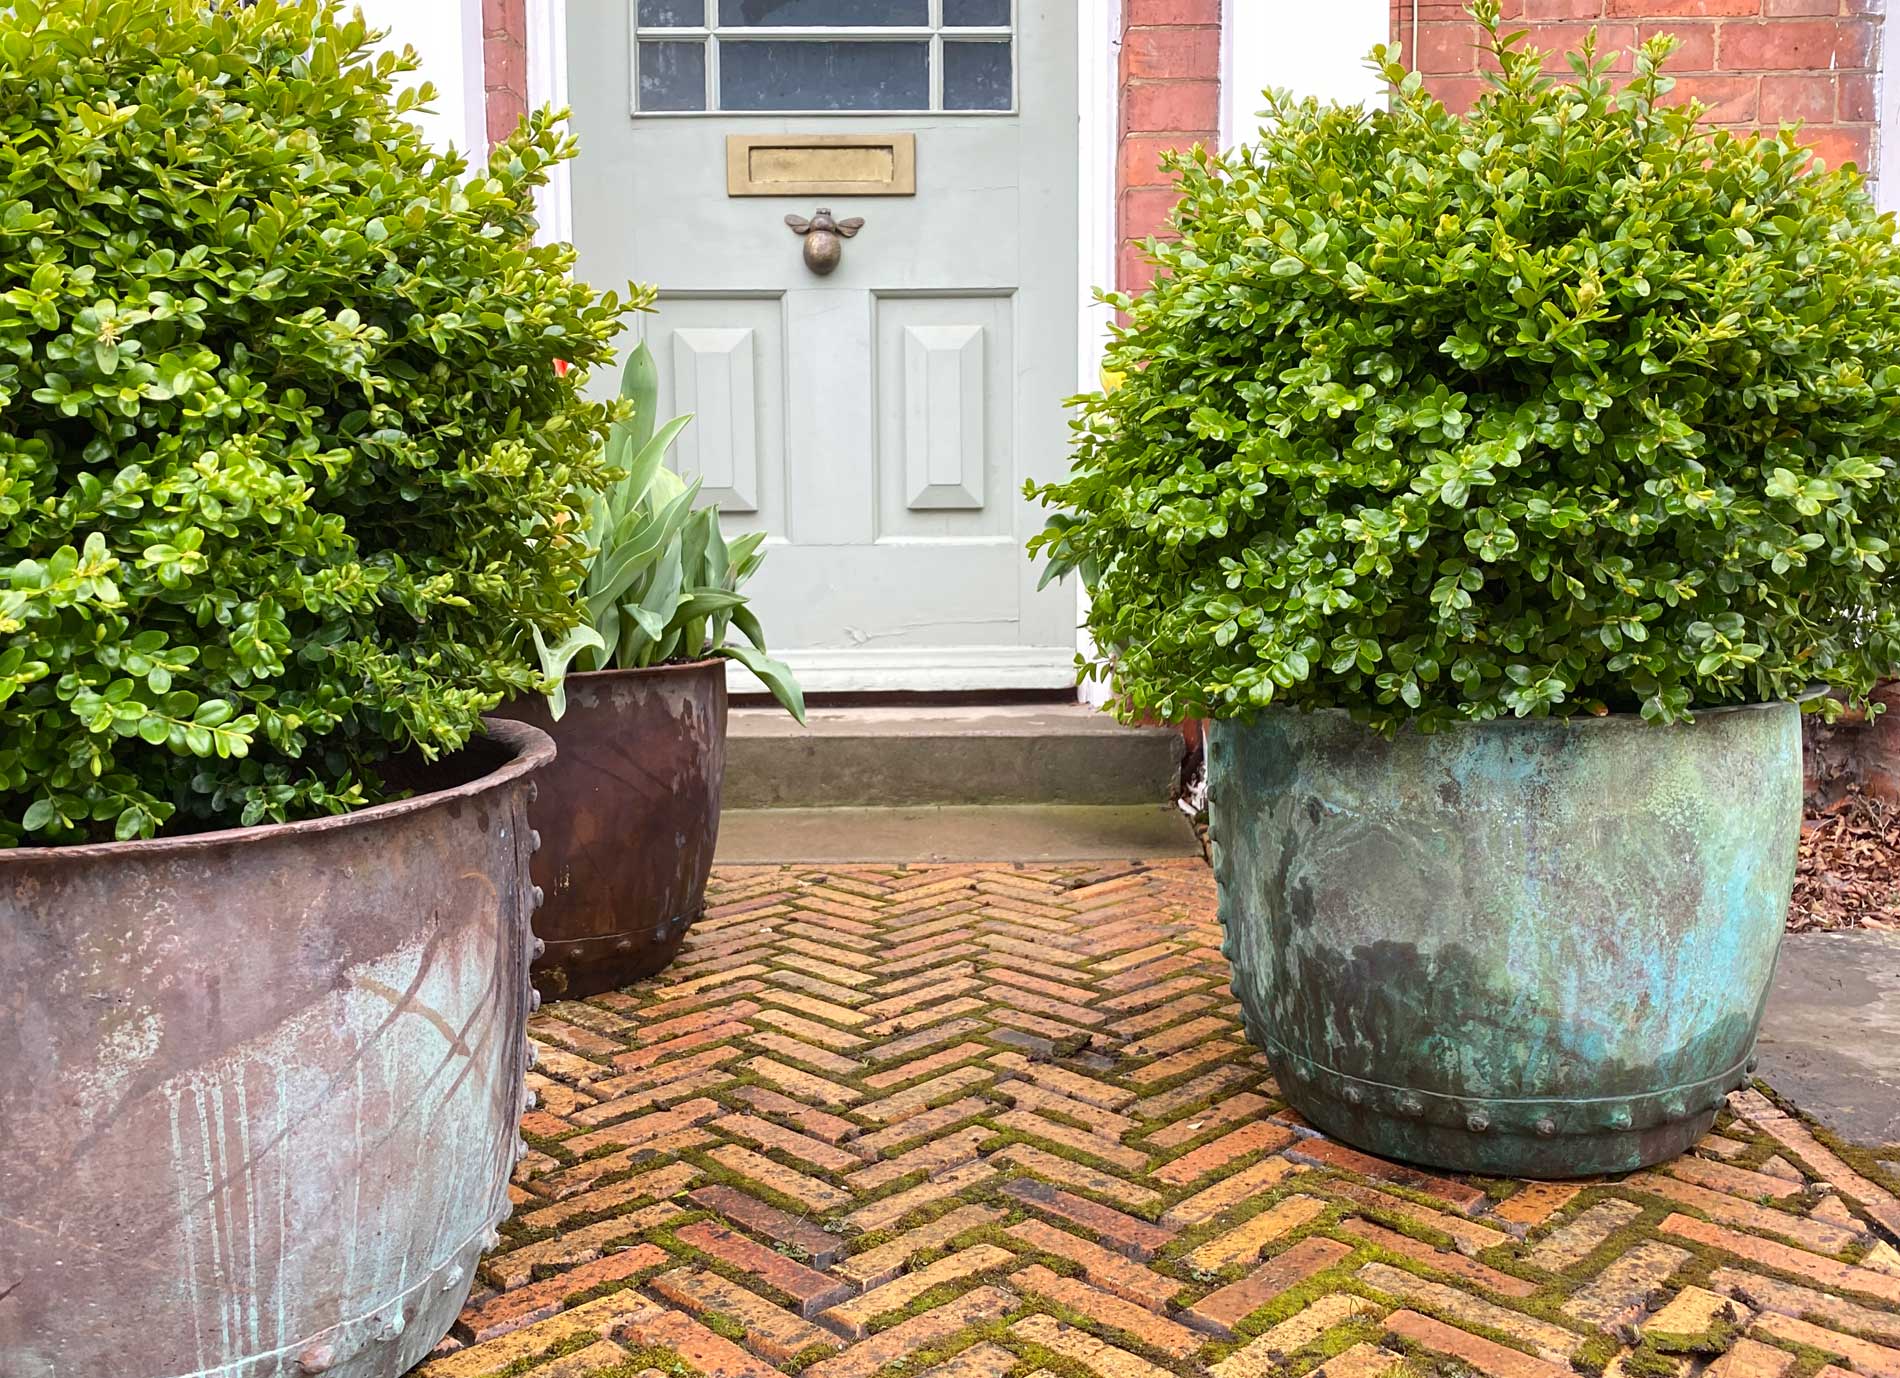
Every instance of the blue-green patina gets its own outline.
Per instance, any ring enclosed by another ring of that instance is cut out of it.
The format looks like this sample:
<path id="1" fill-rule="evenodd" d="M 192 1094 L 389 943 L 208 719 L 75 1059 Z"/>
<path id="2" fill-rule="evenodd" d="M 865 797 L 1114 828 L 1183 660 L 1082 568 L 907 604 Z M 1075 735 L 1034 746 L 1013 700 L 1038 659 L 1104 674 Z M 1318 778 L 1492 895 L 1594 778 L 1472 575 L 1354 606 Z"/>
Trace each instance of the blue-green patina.
<path id="1" fill-rule="evenodd" d="M 1791 893 L 1802 809 L 1799 709 L 1779 704 L 1706 711 L 1692 725 L 1658 728 L 1629 717 L 1501 721 L 1385 740 L 1338 711 L 1275 710 L 1214 727 L 1209 746 L 1212 824 L 1225 944 L 1250 1037 L 1268 1053 L 1287 1098 L 1320 1128 L 1378 1154 L 1463 1170 L 1554 1177 L 1630 1169 L 1681 1152 L 1706 1130 L 1725 1093 L 1746 1078 Z"/>

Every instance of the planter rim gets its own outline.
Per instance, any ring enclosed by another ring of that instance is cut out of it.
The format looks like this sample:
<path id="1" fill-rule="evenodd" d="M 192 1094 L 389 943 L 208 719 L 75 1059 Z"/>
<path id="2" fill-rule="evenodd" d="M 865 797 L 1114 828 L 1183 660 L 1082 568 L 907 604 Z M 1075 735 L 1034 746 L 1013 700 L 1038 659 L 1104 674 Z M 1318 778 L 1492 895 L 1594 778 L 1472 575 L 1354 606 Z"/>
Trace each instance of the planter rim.
<path id="1" fill-rule="evenodd" d="M 1491 729 L 1528 730 L 1532 729 L 1561 730 L 1629 726 L 1656 731 L 1692 729 L 1710 718 L 1748 714 L 1763 714 L 1778 710 L 1799 710 L 1802 699 L 1721 705 L 1691 710 L 1694 721 L 1651 725 L 1639 713 L 1577 714 L 1566 717 L 1519 717 L 1507 714 L 1485 721 L 1461 719 L 1431 735 L 1442 737 L 1461 731 Z M 1308 707 L 1270 703 L 1256 711 L 1255 717 L 1271 714 L 1286 716 L 1298 715 L 1351 720 L 1352 710 L 1339 707 Z M 1249 718 L 1213 718 L 1215 727 L 1247 726 Z M 1409 719 L 1402 726 L 1403 730 L 1417 732 Z"/>
<path id="2" fill-rule="evenodd" d="M 509 758 L 492 770 L 464 783 L 337 815 L 278 824 L 264 824 L 129 841 L 23 848 L 0 849 L 0 873 L 7 868 L 75 861 L 96 861 L 129 857 L 154 858 L 171 854 L 185 856 L 215 849 L 296 836 L 304 837 L 379 824 L 489 793 L 542 768 L 554 759 L 557 750 L 551 736 L 531 725 L 507 719 L 483 717 L 486 737 L 510 752 Z"/>
<path id="3" fill-rule="evenodd" d="M 569 673 L 564 678 L 570 682 L 599 682 L 619 678 L 656 677 L 709 670 L 715 667 L 726 667 L 730 662 L 726 657 L 710 656 L 701 659 L 686 661 L 672 661 L 653 666 L 621 669 L 617 668 Z"/>

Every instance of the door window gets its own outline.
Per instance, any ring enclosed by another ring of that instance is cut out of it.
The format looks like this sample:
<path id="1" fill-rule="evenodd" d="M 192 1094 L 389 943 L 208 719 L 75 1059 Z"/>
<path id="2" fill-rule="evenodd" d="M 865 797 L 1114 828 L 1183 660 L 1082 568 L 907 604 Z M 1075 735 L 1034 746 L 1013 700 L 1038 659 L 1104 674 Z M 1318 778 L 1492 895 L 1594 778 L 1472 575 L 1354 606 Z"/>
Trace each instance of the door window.
<path id="1" fill-rule="evenodd" d="M 714 112 L 839 113 L 1011 113 L 1016 105 L 1012 0 L 635 0 L 635 114 L 672 115 Z"/>

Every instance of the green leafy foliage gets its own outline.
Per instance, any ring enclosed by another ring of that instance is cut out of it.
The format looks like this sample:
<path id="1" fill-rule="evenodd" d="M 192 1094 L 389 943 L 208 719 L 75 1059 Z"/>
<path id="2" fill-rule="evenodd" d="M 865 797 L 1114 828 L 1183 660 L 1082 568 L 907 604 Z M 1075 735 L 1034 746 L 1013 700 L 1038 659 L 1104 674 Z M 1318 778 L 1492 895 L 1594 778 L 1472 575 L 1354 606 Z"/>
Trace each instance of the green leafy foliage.
<path id="1" fill-rule="evenodd" d="M 559 680 L 569 667 L 634 669 L 717 656 L 736 659 L 754 674 L 801 724 L 805 721 L 804 695 L 788 667 L 768 655 L 763 629 L 740 589 L 762 563 L 764 532 L 752 532 L 726 542 L 714 507 L 695 507 L 700 483 L 688 484 L 663 464 L 665 454 L 692 417 L 677 417 L 656 430 L 657 370 L 644 342 L 627 359 L 622 378 L 623 415 L 613 425 L 604 456 L 612 481 L 587 495 L 588 534 L 593 543 L 584 590 L 587 625 L 556 647 L 538 640 L 544 672 L 557 683 L 548 697 L 557 721 L 566 707 Z M 748 642 L 726 641 L 734 627 Z"/>
<path id="2" fill-rule="evenodd" d="M 1573 80 L 1554 83 L 1489 1 L 1475 6 L 1500 71 L 1468 119 L 1449 115 L 1387 49 L 1373 55 L 1395 92 L 1390 111 L 1329 107 L 1272 94 L 1258 143 L 1219 158 L 1199 149 L 1177 158 L 1180 240 L 1148 244 L 1159 273 L 1145 295 L 1107 298 L 1129 316 L 1108 351 L 1121 385 L 1082 401 L 1074 469 L 1065 481 L 1029 490 L 1060 510 L 1034 543 L 1058 574 L 1078 569 L 1094 594 L 1089 621 L 1130 714 L 1234 716 L 1270 703 L 1346 707 L 1373 724 L 1634 710 L 1663 723 L 1715 704 L 1795 698 L 1821 684 L 1859 700 L 1900 652 L 1891 547 L 1900 515 L 1900 255 L 1855 172 L 1823 170 L 1795 142 L 1709 132 L 1695 108 L 1666 105 L 1668 38 L 1648 41 L 1620 92 L 1593 42 L 1570 58 Z"/>
<path id="3" fill-rule="evenodd" d="M 377 765 L 396 751 L 452 752 L 503 697 L 545 686 L 532 661 L 531 628 L 559 637 L 576 624 L 584 551 L 553 536 L 574 521 L 570 489 L 601 481 L 598 453 L 614 411 L 580 396 L 584 373 L 556 374 L 557 357 L 585 366 L 606 360 L 621 304 L 568 280 L 569 250 L 534 246 L 531 191 L 572 147 L 551 114 L 536 114 L 473 176 L 459 156 L 431 151 L 404 115 L 433 94 L 393 90 L 414 56 L 372 52 L 364 25 L 323 0 L 262 0 L 250 7 L 185 0 L 17 0 L 0 11 L 0 567 L 0 845 L 94 840 L 321 815 L 386 798 Z"/>

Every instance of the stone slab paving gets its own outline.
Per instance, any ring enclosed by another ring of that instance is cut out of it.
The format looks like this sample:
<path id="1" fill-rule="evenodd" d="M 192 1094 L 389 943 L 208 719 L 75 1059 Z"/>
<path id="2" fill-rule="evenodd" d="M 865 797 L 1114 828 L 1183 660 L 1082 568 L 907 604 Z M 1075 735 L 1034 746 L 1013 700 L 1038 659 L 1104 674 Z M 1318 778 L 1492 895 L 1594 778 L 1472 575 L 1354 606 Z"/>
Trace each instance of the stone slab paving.
<path id="1" fill-rule="evenodd" d="M 1290 1110 L 1238 1029 L 1206 870 L 1197 860 L 1131 864 L 723 868 L 682 960 L 659 980 L 599 999 L 546 1006 L 535 1019 L 537 1107 L 526 1116 L 513 1215 L 455 1332 L 416 1378 L 756 1378 L 784 1372 L 819 1378 L 1131 1378 L 1472 1373 L 1524 1378 L 1603 1372 L 1613 1378 L 1900 1378 L 1900 1184 L 1876 1159 L 1827 1144 L 1757 1091 L 1741 1092 L 1695 1155 L 1628 1179 L 1559 1184 L 1451 1178 L 1383 1162 L 1323 1139 Z"/>

